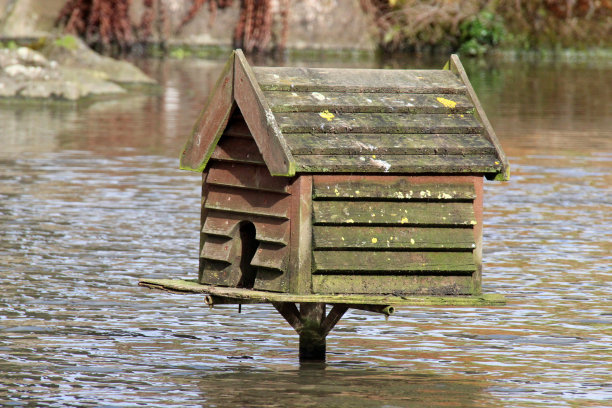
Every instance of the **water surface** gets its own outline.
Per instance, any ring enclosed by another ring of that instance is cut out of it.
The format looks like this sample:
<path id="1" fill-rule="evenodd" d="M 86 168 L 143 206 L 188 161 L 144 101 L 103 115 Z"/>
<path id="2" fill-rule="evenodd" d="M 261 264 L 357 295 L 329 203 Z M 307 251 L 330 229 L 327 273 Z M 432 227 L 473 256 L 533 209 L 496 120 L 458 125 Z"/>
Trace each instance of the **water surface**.
<path id="1" fill-rule="evenodd" d="M 224 61 L 144 61 L 143 67 L 163 84 L 160 91 L 81 105 L 0 105 L 0 405 L 65 406 L 129 406 L 146 404 L 175 406 L 488 407 L 493 406 L 600 407 L 612 405 L 612 122 L 612 63 L 466 62 L 466 68 L 511 162 L 512 180 L 508 183 L 485 183 L 484 291 L 506 294 L 510 304 L 499 308 L 400 308 L 391 319 L 357 311 L 347 314 L 328 337 L 328 364 L 299 366 L 296 334 L 269 305 L 243 306 L 241 315 L 234 306 L 207 308 L 201 296 L 161 293 L 136 286 L 139 277 L 197 277 L 199 175 L 177 170 L 179 152 Z M 324 65 L 359 65 L 326 61 Z"/>

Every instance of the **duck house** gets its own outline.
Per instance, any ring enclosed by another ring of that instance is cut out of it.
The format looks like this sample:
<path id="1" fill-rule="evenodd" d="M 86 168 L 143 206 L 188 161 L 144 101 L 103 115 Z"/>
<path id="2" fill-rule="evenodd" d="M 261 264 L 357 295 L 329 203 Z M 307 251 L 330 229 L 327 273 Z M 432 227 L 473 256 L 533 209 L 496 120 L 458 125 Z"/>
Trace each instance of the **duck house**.
<path id="1" fill-rule="evenodd" d="M 141 285 L 171 290 L 206 294 L 208 304 L 270 302 L 300 334 L 300 355 L 305 359 L 324 357 L 324 338 L 348 308 L 390 313 L 394 305 L 503 304 L 503 297 L 481 294 L 483 202 L 483 180 L 508 180 L 510 166 L 457 56 L 453 55 L 442 70 L 405 70 L 251 67 L 240 50 L 231 55 L 181 154 L 180 167 L 203 173 L 198 281 L 141 279 Z M 333 306 L 326 314 L 325 305 Z"/>

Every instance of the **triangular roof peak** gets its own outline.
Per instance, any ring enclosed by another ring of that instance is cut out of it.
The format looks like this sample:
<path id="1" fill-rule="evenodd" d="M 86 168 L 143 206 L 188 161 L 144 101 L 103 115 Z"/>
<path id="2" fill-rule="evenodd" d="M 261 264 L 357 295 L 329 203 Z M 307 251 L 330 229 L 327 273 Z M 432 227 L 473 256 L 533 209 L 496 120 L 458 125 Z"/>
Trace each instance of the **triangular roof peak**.
<path id="1" fill-rule="evenodd" d="M 280 176 L 293 176 L 296 172 L 433 173 L 482 173 L 488 177 L 505 180 L 509 174 L 509 167 L 504 153 L 457 56 L 453 54 L 443 70 L 397 70 L 261 67 L 251 68 L 240 49 L 231 55 L 196 124 L 181 156 L 181 169 L 203 171 L 225 128 L 234 107 L 238 106 L 271 173 Z"/>

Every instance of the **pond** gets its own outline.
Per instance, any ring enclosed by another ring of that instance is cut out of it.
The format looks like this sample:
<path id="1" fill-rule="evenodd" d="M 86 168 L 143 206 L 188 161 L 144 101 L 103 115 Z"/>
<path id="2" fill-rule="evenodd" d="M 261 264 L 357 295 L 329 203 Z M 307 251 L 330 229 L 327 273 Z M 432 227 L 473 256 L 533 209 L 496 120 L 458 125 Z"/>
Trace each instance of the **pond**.
<path id="1" fill-rule="evenodd" d="M 202 296 L 163 293 L 136 286 L 139 278 L 197 277 L 200 175 L 178 170 L 178 154 L 225 61 L 187 60 L 147 60 L 139 63 L 163 85 L 159 91 L 85 104 L 0 105 L 0 402 L 8 406 L 152 406 L 435 407 L 546 406 L 591 407 L 612 405 L 612 102 L 612 62 L 507 60 L 463 62 L 512 165 L 511 182 L 485 182 L 484 292 L 505 294 L 507 306 L 486 308 L 401 307 L 389 320 L 367 312 L 349 311 L 328 337 L 328 363 L 299 365 L 296 334 L 270 305 L 244 305 L 240 314 L 234 306 L 206 307 Z M 443 60 L 387 62 L 384 67 L 442 66 Z M 325 66 L 375 66 L 373 62 L 325 62 Z"/>

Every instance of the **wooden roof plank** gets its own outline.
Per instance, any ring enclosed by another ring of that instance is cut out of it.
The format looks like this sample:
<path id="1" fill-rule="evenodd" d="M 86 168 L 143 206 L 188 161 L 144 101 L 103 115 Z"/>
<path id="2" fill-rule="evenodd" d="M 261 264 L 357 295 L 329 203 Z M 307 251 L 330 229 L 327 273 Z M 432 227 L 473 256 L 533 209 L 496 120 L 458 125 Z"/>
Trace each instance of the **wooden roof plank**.
<path id="1" fill-rule="evenodd" d="M 269 170 L 272 175 L 293 176 L 295 172 L 293 157 L 285 142 L 280 129 L 256 80 L 253 71 L 241 50 L 236 50 L 235 55 L 234 96 L 243 116 L 249 127 Z"/>
<path id="2" fill-rule="evenodd" d="M 459 58 L 456 54 L 452 54 L 448 64 L 449 73 L 452 72 L 458 76 L 465 85 L 468 93 L 475 107 L 475 115 L 483 124 L 485 130 L 484 134 L 495 147 L 498 161 L 501 163 L 501 167 L 494 179 L 501 181 L 508 181 L 510 176 L 510 168 L 508 160 L 494 131 L 474 90 L 461 63 Z"/>
<path id="3" fill-rule="evenodd" d="M 273 112 L 320 112 L 326 110 L 333 112 L 372 113 L 426 113 L 430 114 L 451 113 L 461 113 L 465 114 L 473 112 L 474 107 L 467 95 L 425 94 L 374 93 L 314 92 L 268 91 L 264 93 Z"/>
<path id="4" fill-rule="evenodd" d="M 409 157 L 402 155 L 385 155 L 370 154 L 366 155 L 295 155 L 297 172 L 333 173 L 359 172 L 370 173 L 443 173 L 464 174 L 473 173 L 496 173 L 500 171 L 501 166 L 496 156 L 490 155 L 413 155 Z"/>
<path id="5" fill-rule="evenodd" d="M 328 111 L 318 112 L 275 113 L 274 115 L 280 129 L 283 133 L 313 133 L 317 132 L 332 133 L 383 133 L 387 134 L 408 133 L 482 133 L 482 126 L 472 115 L 452 114 L 421 114 L 399 113 L 333 113 Z"/>
<path id="6" fill-rule="evenodd" d="M 391 225 L 417 225 L 464 226 L 469 227 L 476 224 L 473 206 L 471 202 L 452 202 L 448 203 L 430 202 L 395 202 L 365 201 L 313 201 L 313 223 L 317 225 L 325 224 L 332 225 L 364 224 Z"/>
<path id="7" fill-rule="evenodd" d="M 186 170 L 199 171 L 203 171 L 213 151 L 227 124 L 234 105 L 233 87 L 234 79 L 234 66 L 235 52 L 233 52 L 227 62 L 208 99 L 206 104 L 194 126 L 181 154 L 180 161 L 180 168 Z"/>
<path id="8" fill-rule="evenodd" d="M 287 143 L 294 155 L 326 155 L 343 154 L 347 155 L 362 154 L 419 155 L 431 155 L 438 154 L 442 155 L 463 154 L 495 154 L 495 149 L 491 143 L 479 134 L 458 134 L 454 133 L 444 134 L 437 133 L 427 134 L 418 133 L 406 134 L 382 134 L 360 133 L 341 134 L 305 133 L 292 133 L 285 135 Z"/>
<path id="9" fill-rule="evenodd" d="M 256 78 L 262 90 L 267 91 L 285 91 L 304 92 L 308 91 L 327 92 L 402 93 L 431 93 L 454 94 L 465 92 L 465 85 L 449 72 L 440 70 L 391 70 L 369 69 L 309 68 L 277 67 L 256 67 L 254 70 Z"/>
<path id="10" fill-rule="evenodd" d="M 341 272 L 380 274 L 382 272 L 389 274 L 393 272 L 399 274 L 452 272 L 456 274 L 460 273 L 471 274 L 476 270 L 473 254 L 469 252 L 415 252 L 393 251 L 315 251 L 313 255 L 314 259 L 313 268 L 315 274 Z"/>

